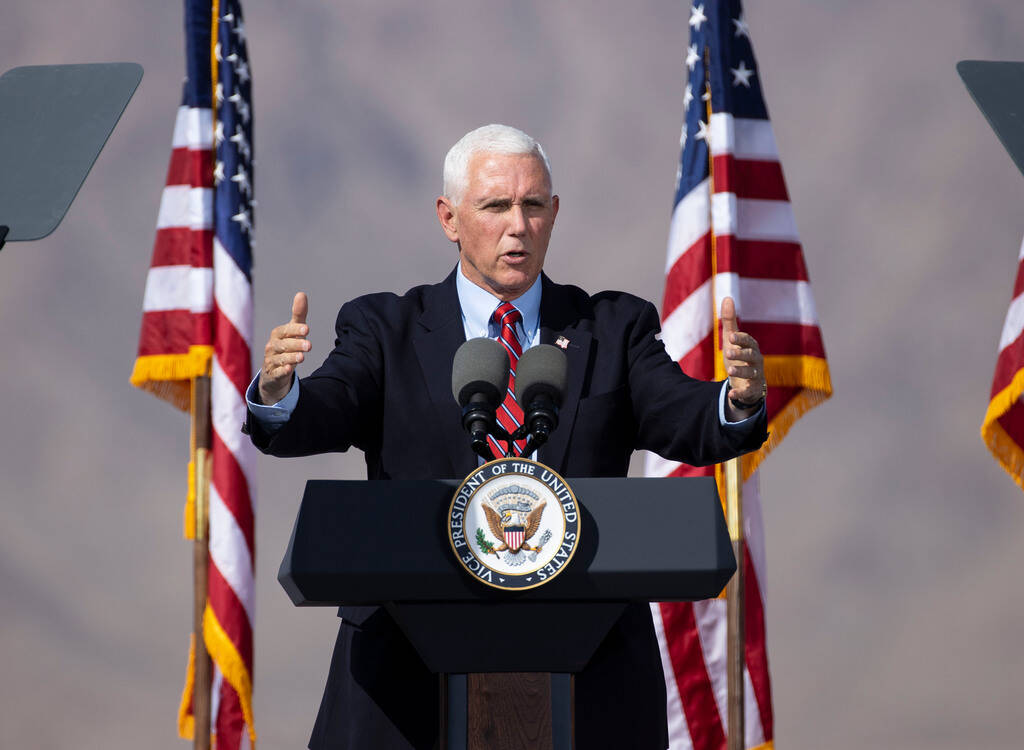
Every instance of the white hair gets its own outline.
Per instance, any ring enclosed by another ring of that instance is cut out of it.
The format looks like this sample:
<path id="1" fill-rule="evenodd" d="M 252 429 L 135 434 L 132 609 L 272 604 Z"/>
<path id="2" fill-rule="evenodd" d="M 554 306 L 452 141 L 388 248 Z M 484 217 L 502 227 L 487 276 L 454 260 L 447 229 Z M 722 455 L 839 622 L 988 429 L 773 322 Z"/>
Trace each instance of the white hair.
<path id="1" fill-rule="evenodd" d="M 514 127 L 498 124 L 489 124 L 469 132 L 453 145 L 445 157 L 443 169 L 443 195 L 457 205 L 461 200 L 467 186 L 469 163 L 474 154 L 485 152 L 509 155 L 531 155 L 540 159 L 551 182 L 551 170 L 549 160 L 540 143 L 524 132 Z"/>

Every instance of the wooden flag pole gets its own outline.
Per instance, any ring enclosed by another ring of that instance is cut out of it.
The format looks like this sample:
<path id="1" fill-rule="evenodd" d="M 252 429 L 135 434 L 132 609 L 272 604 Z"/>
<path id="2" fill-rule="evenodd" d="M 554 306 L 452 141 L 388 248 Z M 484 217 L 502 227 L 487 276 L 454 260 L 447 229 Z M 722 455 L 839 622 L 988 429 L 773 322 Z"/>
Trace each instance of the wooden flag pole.
<path id="1" fill-rule="evenodd" d="M 193 692 L 194 750 L 211 750 L 211 664 L 203 633 L 203 619 L 208 597 L 208 570 L 209 558 L 208 537 L 211 429 L 210 385 L 209 374 L 192 379 L 192 434 L 195 499 L 195 526 L 193 555 L 194 573 L 194 685 Z"/>
<path id="2" fill-rule="evenodd" d="M 193 703 L 194 731 L 194 750 L 207 750 L 211 749 L 212 677 L 211 660 L 205 643 L 203 621 L 208 598 L 210 453 L 212 434 L 210 366 L 208 362 L 204 375 L 193 378 L 192 416 L 195 476 L 194 604 L 194 627 L 195 657 Z M 212 0 L 210 22 L 211 33 L 210 50 L 211 93 L 216 93 L 219 76 L 219 0 Z M 214 135 L 212 153 L 215 162 L 217 155 L 216 127 L 218 112 L 216 94 L 213 98 L 211 128 Z"/>
<path id="3" fill-rule="evenodd" d="M 727 586 L 727 750 L 744 750 L 745 726 L 744 706 L 745 702 L 744 667 L 745 632 L 744 627 L 744 551 L 741 459 L 737 458 L 726 461 L 723 467 L 727 524 L 738 568 Z M 715 283 L 718 268 L 717 247 L 711 200 L 708 201 L 711 249 L 712 312 L 716 375 L 727 378 L 721 358 L 725 343 L 721 339 L 719 328 L 720 321 Z M 715 180 L 711 138 L 712 104 L 710 76 L 710 50 L 705 46 L 704 52 L 705 92 L 706 100 L 709 191 L 714 196 Z"/>

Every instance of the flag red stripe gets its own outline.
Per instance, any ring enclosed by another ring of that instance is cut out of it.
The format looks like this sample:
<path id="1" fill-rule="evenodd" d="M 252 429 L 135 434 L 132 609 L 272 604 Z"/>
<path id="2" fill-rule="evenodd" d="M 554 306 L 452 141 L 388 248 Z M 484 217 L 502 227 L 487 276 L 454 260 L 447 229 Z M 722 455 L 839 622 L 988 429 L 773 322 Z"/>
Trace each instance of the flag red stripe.
<path id="1" fill-rule="evenodd" d="M 678 362 L 682 370 L 692 377 L 703 380 L 714 380 L 714 366 L 715 356 L 713 335 L 709 332 L 700 343 L 684 355 Z"/>
<path id="2" fill-rule="evenodd" d="M 169 162 L 166 185 L 187 185 L 193 187 L 214 187 L 213 172 L 213 152 L 207 149 L 198 150 L 185 147 L 179 147 L 172 150 Z"/>
<path id="3" fill-rule="evenodd" d="M 244 395 L 251 380 L 250 355 L 249 346 L 231 322 L 216 305 L 215 300 L 214 317 L 214 334 L 215 348 L 218 364 L 240 395 Z"/>
<path id="4" fill-rule="evenodd" d="M 715 472 L 715 465 L 699 467 L 692 466 L 687 464 L 681 463 L 674 469 L 665 476 L 671 477 L 701 477 L 714 476 Z"/>
<path id="5" fill-rule="evenodd" d="M 235 456 L 224 443 L 215 429 L 212 434 L 211 446 L 213 455 L 212 482 L 225 506 L 231 512 L 244 536 L 250 553 L 250 559 L 254 559 L 254 517 L 252 505 L 250 501 L 247 480 Z"/>
<path id="6" fill-rule="evenodd" d="M 659 607 L 663 618 L 665 635 L 681 702 L 694 748 L 698 750 L 720 749 L 725 747 L 726 739 L 721 719 L 713 694 L 712 686 L 704 660 L 692 602 L 661 603 Z"/>
<path id="7" fill-rule="evenodd" d="M 710 247 L 710 233 L 706 233 L 673 263 L 667 274 L 662 306 L 662 315 L 663 319 L 669 315 L 697 289 L 711 277 Z"/>
<path id="8" fill-rule="evenodd" d="M 209 268 L 213 266 L 213 230 L 194 230 L 187 227 L 165 227 L 157 230 L 151 267 L 187 265 Z"/>
<path id="9" fill-rule="evenodd" d="M 1015 282 L 1013 293 L 1011 299 L 1011 301 L 1024 293 L 1024 262 L 1019 262 Z"/>
<path id="10" fill-rule="evenodd" d="M 211 345 L 212 313 L 193 313 L 187 310 L 149 311 L 144 313 L 141 326 L 138 355 L 145 356 L 188 353 L 190 346 L 197 345 Z"/>
<path id="11" fill-rule="evenodd" d="M 251 626 L 244 608 L 234 591 L 215 565 L 211 563 L 209 567 L 209 601 L 218 621 L 236 648 L 251 676 L 253 659 Z"/>
<path id="12" fill-rule="evenodd" d="M 808 277 L 800 243 L 738 240 L 730 234 L 715 237 L 718 258 L 717 273 L 736 273 L 745 278 L 758 278 L 794 281 L 807 281 Z M 706 234 L 674 262 L 667 274 L 662 306 L 663 318 L 668 316 L 694 292 L 711 277 L 710 246 L 710 234 Z"/>
<path id="13" fill-rule="evenodd" d="M 1008 386 L 1017 372 L 1024 366 L 1024 333 L 999 352 L 994 373 L 990 397 L 994 397 Z"/>
<path id="14" fill-rule="evenodd" d="M 221 684 L 218 714 L 215 718 L 216 746 L 218 750 L 226 748 L 239 748 L 245 725 L 239 698 L 237 693 L 227 680 L 223 680 Z"/>
<path id="15" fill-rule="evenodd" d="M 719 273 L 736 273 L 743 277 L 807 281 L 808 276 L 803 256 L 802 248 L 799 243 L 756 240 L 741 240 L 732 235 L 721 235 L 716 237 L 716 248 L 718 255 L 717 269 Z"/>
<path id="16" fill-rule="evenodd" d="M 737 159 L 731 154 L 724 154 L 713 157 L 713 173 L 714 193 L 734 193 L 740 198 L 774 200 L 789 200 L 781 166 L 778 161 L 762 161 Z"/>
<path id="17" fill-rule="evenodd" d="M 805 389 L 799 387 L 771 386 L 768 391 L 766 402 L 767 414 L 769 422 L 778 414 L 800 393 Z"/>
<path id="18" fill-rule="evenodd" d="M 1019 436 L 1024 435 L 1024 406 L 1019 402 L 1015 402 L 1015 404 L 1005 413 L 997 419 L 998 423 L 1015 442 L 1019 441 Z"/>
<path id="19" fill-rule="evenodd" d="M 771 702 L 771 689 L 766 644 L 766 633 L 763 604 L 760 594 L 756 571 L 747 545 L 744 543 L 745 642 L 744 655 L 754 694 L 759 710 L 764 738 L 773 738 L 773 712 Z"/>
<path id="20" fill-rule="evenodd" d="M 762 352 L 767 355 L 825 357 L 824 347 L 820 329 L 817 325 L 805 325 L 797 323 L 785 323 L 745 321 L 740 318 L 740 329 L 755 338 Z"/>
<path id="21" fill-rule="evenodd" d="M 751 335 L 757 340 L 762 351 L 778 356 L 804 356 L 825 357 L 823 341 L 819 327 L 792 323 L 772 323 L 748 322 L 740 320 L 740 328 Z M 714 367 L 715 355 L 712 336 L 710 332 L 702 341 L 683 356 L 678 362 L 682 370 L 692 377 L 704 380 L 714 380 Z"/>

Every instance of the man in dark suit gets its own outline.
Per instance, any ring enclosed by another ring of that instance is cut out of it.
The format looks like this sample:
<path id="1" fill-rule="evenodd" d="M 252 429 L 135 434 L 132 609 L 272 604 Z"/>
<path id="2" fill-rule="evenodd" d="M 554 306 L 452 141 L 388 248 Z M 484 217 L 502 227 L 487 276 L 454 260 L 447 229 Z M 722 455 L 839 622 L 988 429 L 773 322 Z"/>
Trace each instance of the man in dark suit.
<path id="1" fill-rule="evenodd" d="M 624 476 L 633 450 L 643 448 L 692 464 L 714 463 L 757 448 L 765 439 L 763 362 L 755 340 L 738 330 L 731 299 L 723 303 L 724 360 L 731 380 L 721 383 L 698 382 L 684 375 L 660 343 L 658 316 L 652 304 L 619 291 L 589 295 L 576 287 L 554 284 L 541 271 L 560 200 L 552 192 L 549 164 L 541 146 L 523 132 L 503 126 L 487 126 L 468 133 L 446 156 L 444 193 L 436 203 L 440 226 L 461 252 L 458 267 L 440 284 L 417 287 L 403 295 L 371 294 L 345 304 L 337 316 L 335 348 L 316 372 L 296 383 L 292 373 L 309 350 L 306 295 L 295 295 L 291 321 L 271 332 L 261 373 L 249 389 L 250 415 L 247 427 L 259 449 L 280 457 L 359 448 L 365 452 L 369 478 L 462 478 L 477 466 L 449 386 L 454 351 L 469 337 L 499 335 L 492 311 L 503 302 L 512 302 L 522 315 L 515 332 L 523 350 L 539 343 L 561 343 L 568 358 L 568 386 L 558 428 L 537 458 L 565 476 Z M 310 748 L 430 748 L 437 742 L 437 678 L 429 674 L 388 615 L 376 608 L 342 608 L 343 620 Z M 638 603 L 629 607 L 576 683 L 577 747 L 583 749 L 615 746 L 659 750 L 667 745 L 664 680 L 648 607 Z"/>

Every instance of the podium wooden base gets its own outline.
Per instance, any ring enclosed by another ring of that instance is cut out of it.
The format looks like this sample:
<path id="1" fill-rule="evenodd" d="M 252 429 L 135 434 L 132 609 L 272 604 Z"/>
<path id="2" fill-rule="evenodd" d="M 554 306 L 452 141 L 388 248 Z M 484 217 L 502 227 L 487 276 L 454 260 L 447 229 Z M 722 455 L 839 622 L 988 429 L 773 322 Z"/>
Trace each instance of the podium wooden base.
<path id="1" fill-rule="evenodd" d="M 442 750 L 492 750 L 496 748 L 521 748 L 525 750 L 573 750 L 573 679 L 568 673 L 525 672 L 521 673 L 491 673 L 451 674 L 442 676 Z"/>

